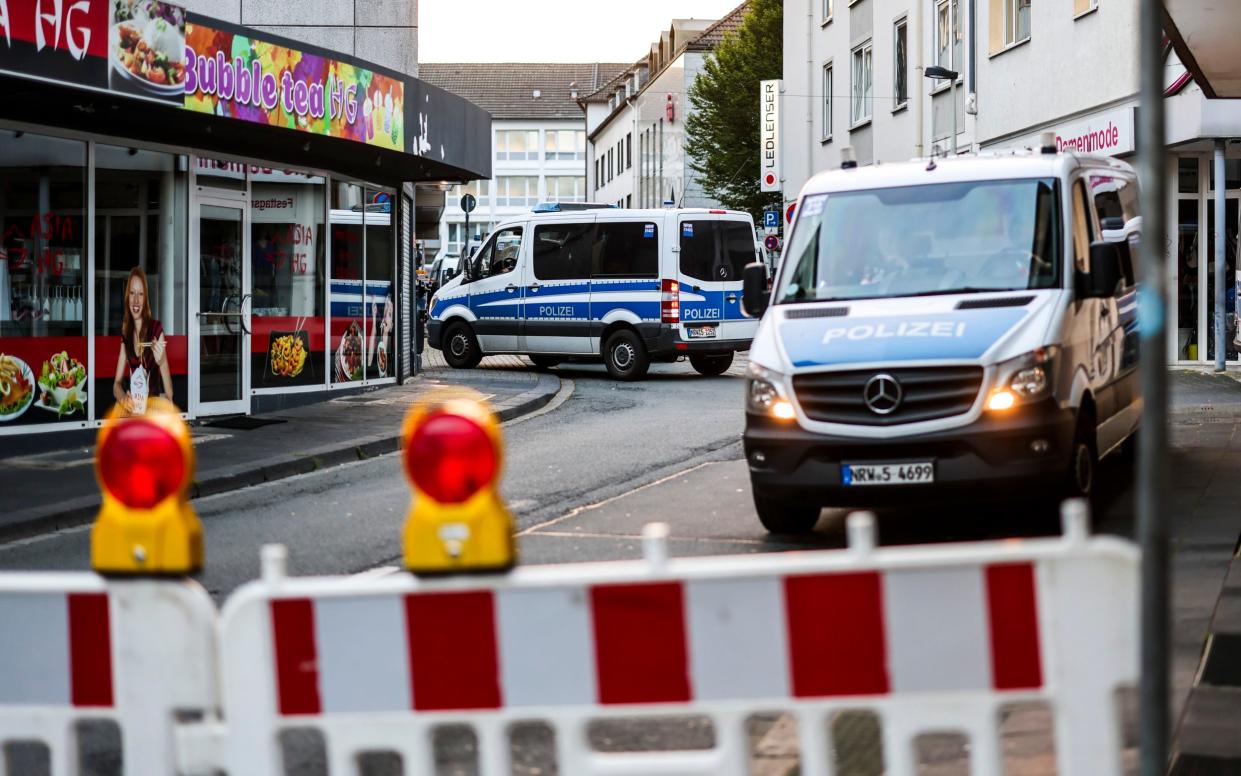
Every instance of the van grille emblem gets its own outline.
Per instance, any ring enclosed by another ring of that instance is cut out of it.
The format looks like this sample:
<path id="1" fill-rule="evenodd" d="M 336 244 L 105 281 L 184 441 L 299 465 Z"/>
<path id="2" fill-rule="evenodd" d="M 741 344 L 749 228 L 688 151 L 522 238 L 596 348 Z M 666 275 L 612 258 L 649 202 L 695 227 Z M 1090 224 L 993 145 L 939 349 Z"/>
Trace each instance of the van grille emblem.
<path id="1" fill-rule="evenodd" d="M 879 415 L 888 415 L 894 412 L 900 406 L 903 396 L 903 391 L 899 382 L 893 376 L 884 373 L 872 376 L 866 383 L 863 390 L 864 402 L 871 411 Z"/>

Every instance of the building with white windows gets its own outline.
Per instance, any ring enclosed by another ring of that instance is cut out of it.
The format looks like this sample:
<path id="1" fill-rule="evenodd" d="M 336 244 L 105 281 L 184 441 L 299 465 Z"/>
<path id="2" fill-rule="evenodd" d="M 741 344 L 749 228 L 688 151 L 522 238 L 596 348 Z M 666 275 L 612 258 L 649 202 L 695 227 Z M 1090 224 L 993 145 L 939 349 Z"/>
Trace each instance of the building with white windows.
<path id="1" fill-rule="evenodd" d="M 477 209 L 468 217 L 471 243 L 480 242 L 501 218 L 528 211 L 539 202 L 583 202 L 589 200 L 586 177 L 586 134 L 577 99 L 591 93 L 630 66 L 625 64 L 421 63 L 420 76 L 429 83 L 465 96 L 492 114 L 492 179 L 447 187 L 445 207 L 437 235 L 426 241 L 425 260 L 428 264 L 439 254 L 459 256 L 466 238 L 466 214 L 458 207 L 462 195 L 468 192 L 477 197 Z"/>
<path id="2" fill-rule="evenodd" d="M 785 3 L 781 138 L 784 199 L 791 202 L 810 175 L 839 166 L 841 148 L 851 146 L 860 165 L 953 152 L 953 93 L 949 81 L 925 78 L 924 70 L 934 64 L 956 72 L 956 151 L 966 153 L 1036 145 L 1041 132 L 1053 132 L 1058 146 L 1132 160 L 1137 148 L 1138 8 L 1131 0 L 795 0 Z M 1241 204 L 1241 100 L 1207 100 L 1169 43 L 1166 48 L 1167 141 L 1170 148 L 1168 217 L 1173 289 L 1169 346 L 1172 360 L 1185 364 L 1214 362 L 1214 198 L 1223 196 L 1225 207 L 1226 276 L 1231 287 L 1235 271 Z M 1094 190 L 1103 230 L 1124 214 L 1114 191 Z M 1235 344 L 1237 307 L 1233 290 L 1228 291 L 1225 356 L 1230 363 L 1241 363 Z M 1225 173 L 1222 187 L 1217 185 L 1214 166 L 1215 153 L 1223 155 Z"/>
<path id="3" fill-rule="evenodd" d="M 703 193 L 685 153 L 685 122 L 691 109 L 688 98 L 689 88 L 702 70 L 704 59 L 728 32 L 739 28 L 747 7 L 744 2 L 721 20 L 675 19 L 646 56 L 594 92 L 585 94 L 579 101 L 586 114 L 587 150 L 587 181 L 590 201 L 629 207 L 658 207 L 667 199 L 686 207 L 711 207 L 719 205 Z"/>

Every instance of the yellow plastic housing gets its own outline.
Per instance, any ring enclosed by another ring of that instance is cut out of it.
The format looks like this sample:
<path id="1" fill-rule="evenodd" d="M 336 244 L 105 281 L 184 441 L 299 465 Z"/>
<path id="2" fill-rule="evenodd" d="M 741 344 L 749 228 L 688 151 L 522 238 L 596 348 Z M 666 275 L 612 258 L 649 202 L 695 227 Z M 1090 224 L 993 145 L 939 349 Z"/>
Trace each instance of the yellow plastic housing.
<path id="1" fill-rule="evenodd" d="M 407 414 L 403 425 L 402 440 L 408 456 L 408 447 L 422 422 L 431 415 L 449 413 L 469 418 L 479 425 L 491 440 L 496 454 L 496 474 L 494 480 L 462 503 L 441 503 L 418 489 L 405 468 L 413 490 L 413 500 L 402 534 L 404 564 L 407 570 L 419 574 L 439 574 L 505 571 L 516 563 L 513 518 L 498 493 L 499 478 L 503 470 L 503 441 L 495 416 L 479 394 L 457 392 L 413 406 Z"/>
<path id="2" fill-rule="evenodd" d="M 163 398 L 152 398 L 148 403 L 144 419 L 162 427 L 179 442 L 185 462 L 184 478 L 176 492 L 149 509 L 135 509 L 127 506 L 113 496 L 103 484 L 98 458 L 96 462 L 96 476 L 102 491 L 103 503 L 91 530 L 91 563 L 95 571 L 111 575 L 183 575 L 201 570 L 204 561 L 202 526 L 187 498 L 188 488 L 194 477 L 195 455 L 189 430 L 175 405 Z M 97 437 L 96 451 L 101 450 L 106 437 L 119 424 L 127 422 L 128 418 L 117 404 L 109 414 Z"/>

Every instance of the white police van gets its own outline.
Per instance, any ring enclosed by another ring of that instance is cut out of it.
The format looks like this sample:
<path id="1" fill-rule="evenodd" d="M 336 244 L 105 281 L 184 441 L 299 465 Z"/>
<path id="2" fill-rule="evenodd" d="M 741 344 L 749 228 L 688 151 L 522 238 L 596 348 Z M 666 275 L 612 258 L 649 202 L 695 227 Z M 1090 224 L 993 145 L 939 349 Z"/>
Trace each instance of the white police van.
<path id="1" fill-rule="evenodd" d="M 759 255 L 752 218 L 746 213 L 710 209 L 625 210 L 613 208 L 561 210 L 555 205 L 500 222 L 461 274 L 439 290 L 431 300 L 427 343 L 441 351 L 453 368 L 473 368 L 485 354 L 527 354 L 538 367 L 551 367 L 566 360 L 601 358 L 614 379 L 633 380 L 644 376 L 652 360 L 673 361 L 685 355 L 700 374 L 719 375 L 730 367 L 734 352 L 748 349 L 758 323 L 741 313 L 742 273 Z"/>
<path id="2" fill-rule="evenodd" d="M 762 320 L 750 352 L 744 444 L 759 519 L 770 532 L 808 532 L 825 506 L 875 506 L 996 493 L 1022 501 L 1093 493 L 1099 457 L 1132 447 L 1142 405 L 1137 382 L 1136 282 L 1131 244 L 1139 231 L 1136 176 L 1129 165 L 1116 160 L 1060 153 L 1047 146 L 1035 151 L 844 168 L 815 176 L 803 188 L 780 270 L 769 294 L 761 266 L 745 269 L 745 308 Z"/>

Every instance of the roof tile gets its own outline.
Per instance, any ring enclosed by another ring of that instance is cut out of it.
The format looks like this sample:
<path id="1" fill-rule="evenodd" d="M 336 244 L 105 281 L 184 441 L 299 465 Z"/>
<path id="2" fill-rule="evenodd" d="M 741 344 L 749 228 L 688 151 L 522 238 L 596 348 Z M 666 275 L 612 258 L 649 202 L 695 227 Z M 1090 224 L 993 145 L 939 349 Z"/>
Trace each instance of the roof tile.
<path id="1" fill-rule="evenodd" d="M 494 119 L 581 119 L 583 115 L 578 103 L 571 95 L 571 87 L 575 83 L 579 97 L 584 97 L 632 67 L 632 63 L 420 63 L 419 79 L 465 98 L 491 113 Z M 541 93 L 537 99 L 533 95 L 536 89 Z"/>

